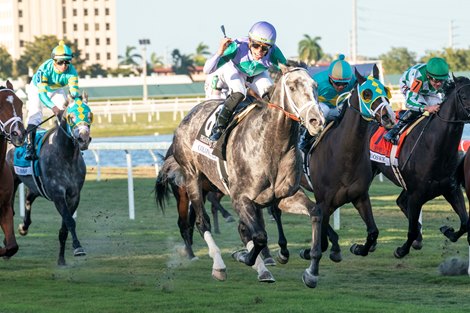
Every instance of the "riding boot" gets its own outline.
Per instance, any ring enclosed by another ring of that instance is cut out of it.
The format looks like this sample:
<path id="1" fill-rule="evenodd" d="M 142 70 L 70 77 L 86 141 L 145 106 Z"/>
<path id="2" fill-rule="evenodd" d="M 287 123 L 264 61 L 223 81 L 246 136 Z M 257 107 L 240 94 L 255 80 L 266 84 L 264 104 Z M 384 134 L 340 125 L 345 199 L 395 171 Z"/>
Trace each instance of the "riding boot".
<path id="1" fill-rule="evenodd" d="M 27 127 L 27 132 L 29 135 L 29 143 L 27 146 L 27 150 L 25 155 L 25 159 L 29 161 L 37 160 L 39 158 L 36 156 L 35 149 L 35 139 L 37 127 L 36 125 L 29 124 Z"/>
<path id="2" fill-rule="evenodd" d="M 298 146 L 300 150 L 304 152 L 306 154 L 309 152 L 310 148 L 314 142 L 316 138 L 317 137 L 312 136 L 305 127 L 302 126 L 301 129 L 301 133 Z"/>
<path id="3" fill-rule="evenodd" d="M 220 137 L 227 126 L 237 105 L 243 100 L 244 96 L 242 93 L 237 92 L 230 95 L 225 101 L 223 106 L 221 110 L 218 114 L 216 123 L 212 129 L 211 136 L 208 138 L 212 141 L 217 141 Z"/>
<path id="4" fill-rule="evenodd" d="M 385 134 L 384 139 L 390 142 L 394 145 L 397 145 L 399 140 L 399 134 L 400 130 L 404 127 L 412 120 L 416 117 L 416 115 L 413 111 L 409 110 L 404 112 L 402 116 L 400 117 L 398 122 L 394 126 L 394 127 Z"/>

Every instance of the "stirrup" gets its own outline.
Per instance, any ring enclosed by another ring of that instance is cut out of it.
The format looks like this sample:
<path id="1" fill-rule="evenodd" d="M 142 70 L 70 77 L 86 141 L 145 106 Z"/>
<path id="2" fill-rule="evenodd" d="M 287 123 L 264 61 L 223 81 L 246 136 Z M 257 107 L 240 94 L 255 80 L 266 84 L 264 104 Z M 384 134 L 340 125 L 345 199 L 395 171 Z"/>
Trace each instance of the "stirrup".
<path id="1" fill-rule="evenodd" d="M 216 141 L 220 138 L 223 132 L 224 131 L 220 128 L 219 127 L 216 131 L 211 134 L 209 138 L 210 140 L 215 142 Z"/>
<path id="2" fill-rule="evenodd" d="M 25 156 L 25 160 L 30 161 L 38 160 L 38 158 L 35 152 L 33 151 L 34 152 L 30 153 L 27 152 Z"/>

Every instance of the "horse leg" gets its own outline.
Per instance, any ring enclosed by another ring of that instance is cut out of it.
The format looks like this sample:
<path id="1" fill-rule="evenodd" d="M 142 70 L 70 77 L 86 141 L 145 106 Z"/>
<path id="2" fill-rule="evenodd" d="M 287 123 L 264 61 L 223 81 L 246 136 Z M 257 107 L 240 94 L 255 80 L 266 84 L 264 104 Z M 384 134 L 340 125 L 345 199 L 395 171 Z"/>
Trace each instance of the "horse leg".
<path id="1" fill-rule="evenodd" d="M 450 241 L 455 242 L 466 232 L 469 230 L 467 226 L 469 218 L 466 210 L 466 206 L 464 197 L 460 187 L 455 185 L 449 190 L 444 192 L 443 195 L 445 198 L 451 205 L 454 210 L 458 215 L 460 220 L 460 228 L 456 233 L 453 228 L 448 226 L 444 226 L 440 227 L 440 230 Z"/>
<path id="2" fill-rule="evenodd" d="M 235 220 L 231 214 L 221 205 L 221 200 L 224 196 L 224 194 L 220 192 L 212 192 L 208 194 L 208 200 L 210 195 L 212 200 L 209 200 L 216 208 L 222 215 L 227 223 L 234 222 Z"/>
<path id="3" fill-rule="evenodd" d="M 368 233 L 365 245 L 353 244 L 350 249 L 351 252 L 356 255 L 367 256 L 370 250 L 374 250 L 377 243 L 377 239 L 379 234 L 379 231 L 376 225 L 373 215 L 370 200 L 368 193 L 365 193 L 364 195 L 353 201 L 353 204 L 356 208 L 367 227 L 367 233 Z"/>
<path id="4" fill-rule="evenodd" d="M 62 222 L 63 224 L 59 232 L 59 239 L 61 247 L 65 246 L 65 242 L 68 237 L 61 234 L 64 232 L 69 231 L 72 237 L 72 245 L 74 249 L 74 256 L 85 256 L 86 254 L 79 241 L 76 232 L 76 223 L 72 215 L 75 211 L 78 205 L 79 201 L 79 195 L 70 198 L 69 201 L 70 205 L 68 205 L 64 197 L 59 197 L 53 200 L 56 207 L 62 218 Z M 59 255 L 59 265 L 65 265 L 65 260 L 61 260 L 61 252 Z M 69 207 L 71 208 L 69 211 Z"/>
<path id="5" fill-rule="evenodd" d="M 238 261 L 247 264 L 247 261 L 250 255 L 256 252 L 252 251 L 254 250 L 255 245 L 252 239 L 252 232 L 250 228 L 241 220 L 240 220 L 238 228 L 241 240 L 245 244 L 246 248 L 235 252 L 232 255 L 233 258 Z M 253 269 L 257 271 L 258 275 L 258 282 L 266 282 L 270 283 L 275 282 L 275 279 L 271 273 L 266 267 L 266 265 L 262 259 L 261 253 L 264 249 L 262 249 L 260 253 L 256 256 L 255 263 L 251 265 Z M 258 211 L 261 212 L 261 210 Z"/>
<path id="6" fill-rule="evenodd" d="M 407 207 L 408 203 L 408 196 L 406 190 L 402 190 L 402 191 L 396 201 L 396 202 L 400 209 L 406 217 L 408 220 L 408 211 Z M 417 239 L 413 241 L 412 246 L 415 250 L 419 250 L 422 249 L 423 245 L 422 240 L 423 240 L 422 235 L 422 226 L 420 222 L 418 221 L 419 234 L 418 235 Z"/>
<path id="7" fill-rule="evenodd" d="M 185 172 L 188 174 L 186 178 L 186 189 L 196 216 L 195 223 L 199 232 L 206 242 L 209 250 L 209 255 L 213 260 L 212 277 L 217 280 L 226 280 L 226 267 L 223 261 L 219 247 L 216 244 L 212 236 L 211 231 L 210 220 L 204 208 L 203 196 L 201 187 L 201 183 L 197 177 L 190 174 L 190 172 Z"/>
<path id="8" fill-rule="evenodd" d="M 329 256 L 332 261 L 337 263 L 342 261 L 341 249 L 339 245 L 339 236 L 331 226 L 332 225 L 328 224 L 327 235 L 329 239 L 332 244 L 332 246 L 330 250 L 330 254 Z"/>
<path id="9" fill-rule="evenodd" d="M 26 196 L 25 207 L 25 215 L 23 218 L 23 223 L 20 223 L 18 227 L 18 231 L 22 236 L 26 236 L 28 233 L 29 227 L 32 223 L 31 216 L 32 205 L 35 200 L 38 196 L 39 195 L 35 194 L 28 190 L 28 192 Z"/>
<path id="10" fill-rule="evenodd" d="M 288 249 L 287 248 L 287 240 L 285 236 L 282 224 L 281 215 L 282 217 L 282 212 L 279 208 L 278 206 L 274 205 L 272 206 L 271 207 L 271 213 L 276 223 L 277 228 L 278 232 L 278 244 L 280 248 L 280 250 L 278 253 L 277 258 L 278 262 L 282 264 L 286 264 L 288 262 L 290 254 Z"/>
<path id="11" fill-rule="evenodd" d="M 216 207 L 212 201 L 211 204 L 211 212 L 213 217 L 214 233 L 219 234 L 220 234 L 220 231 L 218 217 L 218 211 Z"/>
<path id="12" fill-rule="evenodd" d="M 14 232 L 14 228 L 13 209 L 10 202 L 10 199 L 9 199 L 2 204 L 0 204 L 0 224 L 3 232 L 5 236 L 4 243 L 5 247 L 0 247 L 0 256 L 5 258 L 9 258 L 15 254 L 19 249 Z"/>
<path id="13" fill-rule="evenodd" d="M 419 228 L 419 217 L 423 203 L 420 199 L 423 195 L 415 193 L 411 194 L 408 194 L 407 208 L 409 225 L 408 228 L 407 241 L 400 247 L 395 250 L 394 255 L 397 258 L 402 258 L 408 254 L 412 245 L 413 241 L 415 241 L 420 233 Z"/>
<path id="14" fill-rule="evenodd" d="M 62 221 L 62 224 L 60 229 L 59 230 L 58 237 L 60 246 L 59 248 L 58 265 L 60 266 L 64 266 L 66 265 L 65 256 L 65 246 L 68 235 L 68 231 L 64 221 Z"/>
<path id="15" fill-rule="evenodd" d="M 180 234 L 184 242 L 185 246 L 185 251 L 188 258 L 192 260 L 197 258 L 194 254 L 192 247 L 193 241 L 193 234 L 194 218 L 194 214 L 191 224 L 190 216 L 190 212 L 195 210 L 190 210 L 190 204 L 188 196 L 185 188 L 174 185 L 172 187 L 175 198 L 176 198 L 178 214 L 178 219 L 177 223 L 180 231 Z"/>

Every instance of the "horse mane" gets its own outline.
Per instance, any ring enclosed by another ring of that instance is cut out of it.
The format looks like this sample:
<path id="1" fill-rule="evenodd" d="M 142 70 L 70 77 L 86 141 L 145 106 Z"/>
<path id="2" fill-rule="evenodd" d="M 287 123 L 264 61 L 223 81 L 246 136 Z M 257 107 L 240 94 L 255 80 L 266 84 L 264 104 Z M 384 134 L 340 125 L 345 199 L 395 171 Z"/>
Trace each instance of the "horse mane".
<path id="1" fill-rule="evenodd" d="M 8 89 L 4 86 L 0 86 L 0 90 L 3 89 Z"/>

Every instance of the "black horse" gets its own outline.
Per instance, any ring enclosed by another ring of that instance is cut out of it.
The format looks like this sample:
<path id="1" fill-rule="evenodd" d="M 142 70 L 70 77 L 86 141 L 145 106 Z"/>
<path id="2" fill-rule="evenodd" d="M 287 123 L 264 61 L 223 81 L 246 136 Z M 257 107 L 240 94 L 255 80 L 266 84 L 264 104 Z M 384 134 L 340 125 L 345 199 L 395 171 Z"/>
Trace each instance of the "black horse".
<path id="1" fill-rule="evenodd" d="M 39 158 L 38 162 L 41 172 L 42 189 L 31 174 L 24 175 L 14 174 L 15 194 L 19 184 L 22 182 L 29 188 L 26 196 L 25 215 L 23 222 L 18 229 L 21 235 L 26 235 L 31 223 L 31 211 L 33 202 L 39 195 L 54 202 L 55 206 L 62 218 L 62 225 L 59 231 L 60 250 L 58 260 L 58 265 L 66 265 L 64 254 L 66 240 L 70 231 L 72 237 L 75 256 L 87 255 L 79 242 L 75 229 L 76 225 L 73 215 L 79 205 L 80 197 L 80 192 L 85 180 L 86 168 L 81 151 L 86 150 L 91 140 L 90 133 L 90 127 L 92 120 L 92 112 L 86 103 L 87 99 L 86 93 L 81 100 L 75 99 L 67 108 L 58 120 L 58 125 L 48 131 L 45 135 L 42 146 L 38 153 Z M 8 161 L 12 169 L 14 165 L 14 155 L 18 149 L 11 149 L 8 155 Z"/>
<path id="2" fill-rule="evenodd" d="M 258 278 L 262 281 L 273 281 L 271 274 L 265 279 L 266 270 L 259 254 L 267 244 L 267 237 L 261 212 L 261 208 L 276 204 L 284 211 L 310 213 L 312 223 L 312 237 L 318 236 L 320 231 L 319 227 L 320 215 L 315 206 L 299 188 L 301 169 L 301 156 L 296 146 L 298 137 L 299 121 L 304 124 L 313 136 L 323 128 L 324 120 L 313 92 L 316 88 L 313 81 L 306 70 L 281 66 L 283 74 L 272 87 L 269 104 L 258 101 L 254 110 L 233 130 L 228 139 L 226 160 L 228 177 L 226 184 L 220 177 L 216 161 L 192 150 L 193 143 L 203 123 L 217 106 L 218 102 L 208 101 L 195 107 L 183 120 L 176 130 L 174 138 L 174 158 L 181 167 L 186 189 L 196 214 L 196 225 L 209 246 L 209 255 L 214 259 L 212 275 L 217 279 L 226 280 L 225 266 L 220 251 L 211 235 L 209 222 L 203 204 L 202 182 L 206 178 L 220 190 L 231 195 L 232 205 L 240 217 L 239 228 L 240 237 L 248 249 L 248 253 L 239 253 L 235 255 L 239 261 L 258 269 Z M 311 267 L 304 272 L 303 279 L 307 286 L 315 288 L 318 278 L 318 269 L 312 260 Z M 312 259 L 317 259 L 320 250 L 320 246 L 312 248 Z"/>
<path id="3" fill-rule="evenodd" d="M 323 214 L 321 238 L 315 238 L 321 241 L 322 252 L 327 250 L 329 237 L 333 244 L 330 257 L 334 261 L 339 262 L 341 258 L 337 235 L 329 225 L 330 216 L 337 208 L 351 202 L 358 211 L 367 226 L 367 238 L 365 244 L 354 244 L 350 249 L 354 254 L 365 256 L 375 247 L 379 232 L 373 218 L 368 190 L 373 179 L 373 174 L 369 158 L 369 129 L 373 120 L 388 129 L 394 126 L 395 120 L 394 114 L 389 103 L 389 91 L 378 79 L 379 75 L 378 68 L 374 66 L 373 75 L 366 78 L 356 71 L 356 75 L 358 83 L 352 91 L 343 107 L 339 121 L 332 126 L 312 149 L 308 159 L 310 184 L 302 183 L 303 187 L 314 192 L 316 201 Z M 301 257 L 309 259 L 310 250 L 301 251 Z"/>
<path id="4" fill-rule="evenodd" d="M 399 181 L 393 169 L 385 164 L 372 161 L 374 173 L 381 172 L 398 186 L 404 187 L 396 202 L 407 217 L 409 222 L 407 240 L 402 246 L 397 248 L 394 253 L 395 257 L 401 258 L 407 255 L 411 247 L 420 234 L 419 216 L 423 205 L 427 202 L 441 195 L 448 201 L 459 216 L 461 224 L 459 229 L 456 233 L 451 227 L 445 226 L 441 227 L 441 231 L 453 242 L 457 241 L 469 228 L 469 221 L 464 198 L 455 174 L 459 162 L 458 149 L 463 130 L 464 124 L 470 121 L 470 79 L 463 77 L 453 77 L 453 82 L 449 83 L 444 90 L 446 96 L 438 113 L 428 116 L 414 128 L 404 140 L 398 160 L 398 167 L 404 186 Z"/>
<path id="5" fill-rule="evenodd" d="M 467 152 L 461 164 L 460 171 L 459 169 L 458 175 L 462 181 L 463 182 L 467 198 L 470 202 L 470 154 L 467 150 Z M 468 229 L 470 229 L 470 220 L 468 220 L 467 223 L 467 240 L 469 247 L 469 255 L 468 259 L 469 259 L 467 274 L 470 275 L 470 232 L 468 232 Z M 469 208 L 469 215 L 470 213 L 470 206 Z"/>

